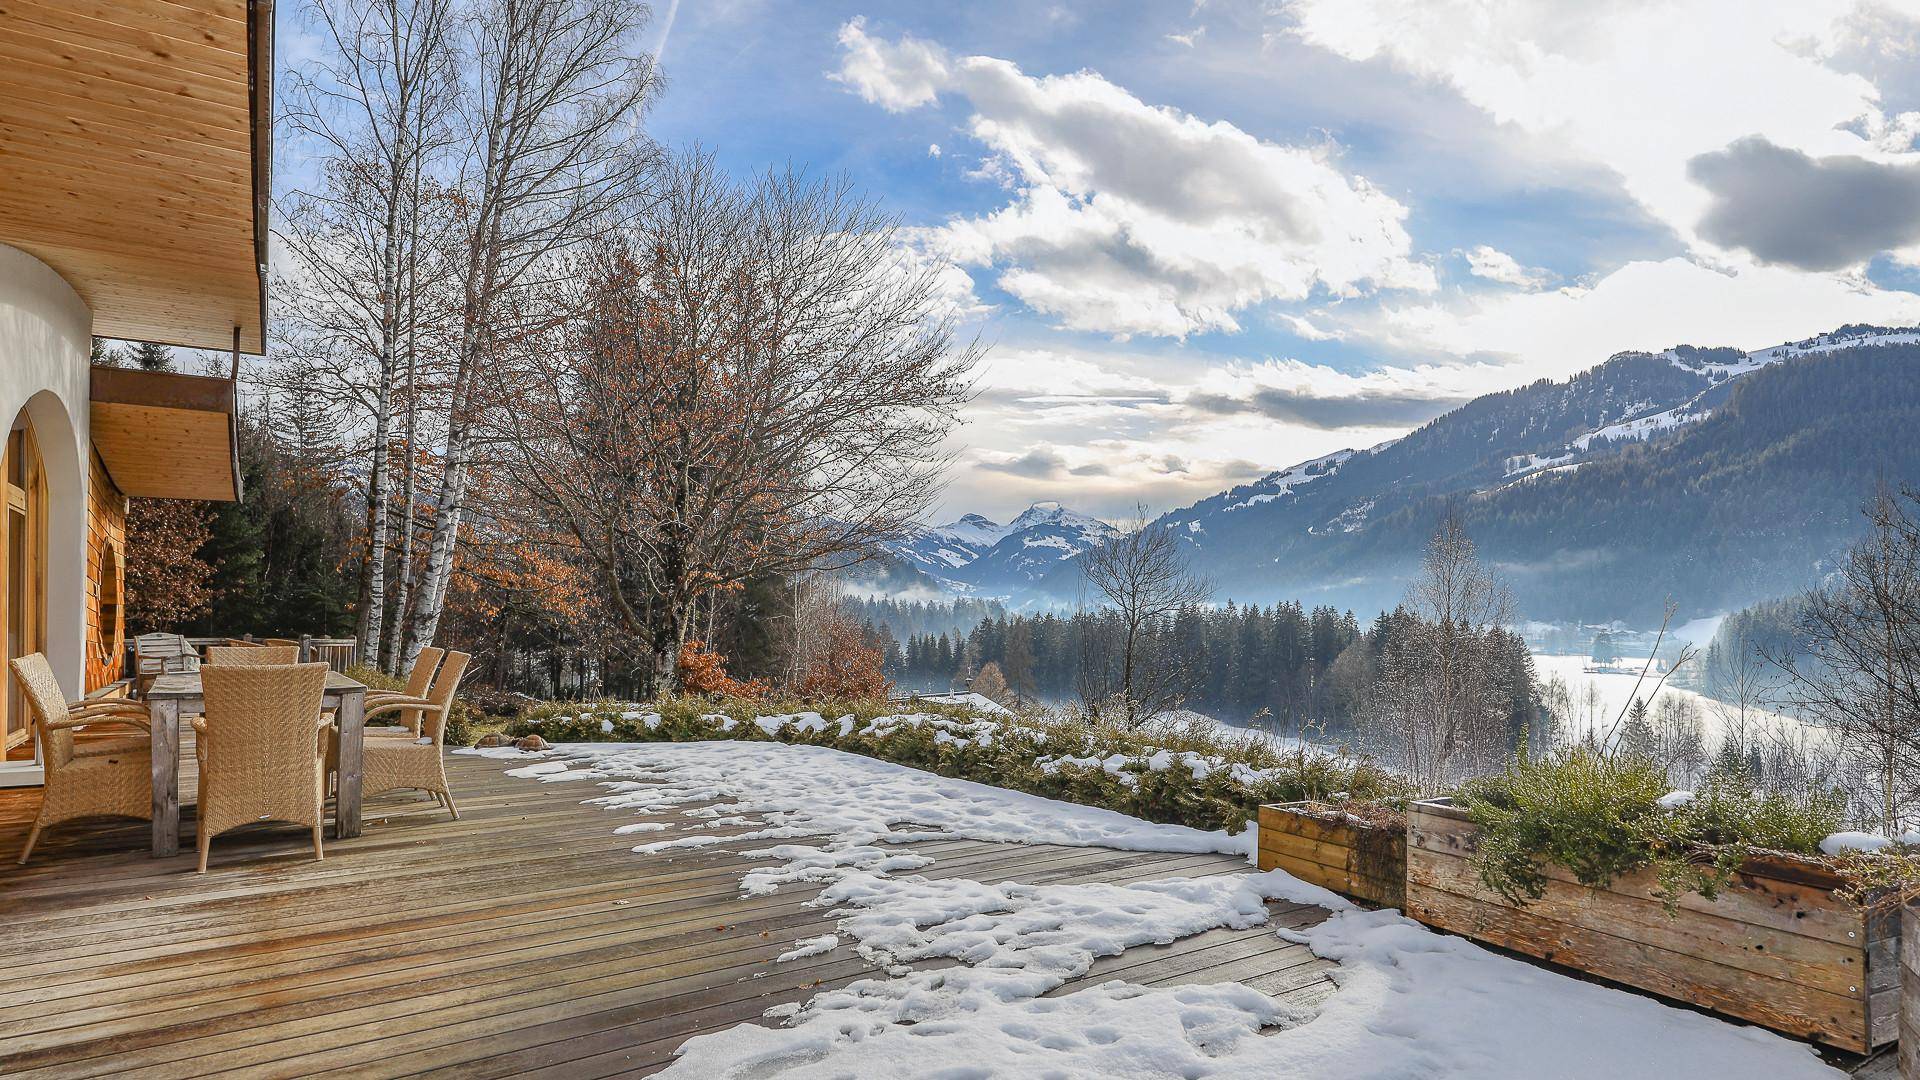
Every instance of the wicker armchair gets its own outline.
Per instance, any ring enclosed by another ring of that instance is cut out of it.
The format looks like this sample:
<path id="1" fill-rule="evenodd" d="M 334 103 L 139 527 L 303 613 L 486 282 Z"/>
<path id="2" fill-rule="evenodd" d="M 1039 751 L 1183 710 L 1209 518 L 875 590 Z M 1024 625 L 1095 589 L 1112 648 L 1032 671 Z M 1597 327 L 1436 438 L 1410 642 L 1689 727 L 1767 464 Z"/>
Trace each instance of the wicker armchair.
<path id="1" fill-rule="evenodd" d="M 206 715 L 194 721 L 199 766 L 198 829 L 199 872 L 206 873 L 210 838 L 233 827 L 263 820 L 280 820 L 311 827 L 315 859 L 323 859 L 322 836 L 327 741 L 321 707 L 328 666 L 317 663 L 257 667 L 211 664 L 201 670 Z"/>
<path id="2" fill-rule="evenodd" d="M 127 700 L 105 700 L 68 705 L 46 657 L 36 652 L 9 662 L 31 712 L 44 772 L 44 790 L 40 808 L 18 862 L 26 863 L 43 829 L 72 819 L 95 816 L 122 816 L 151 820 L 152 794 L 150 738 L 144 735 L 76 742 L 73 732 L 83 725 L 108 722 L 148 729 L 150 715 L 145 707 Z"/>
<path id="3" fill-rule="evenodd" d="M 394 698 L 366 707 L 367 717 L 386 711 L 418 710 L 423 717 L 421 733 L 417 739 L 379 738 L 364 741 L 362 791 L 364 796 L 395 789 L 416 789 L 428 791 L 458 820 L 458 814 L 445 773 L 443 751 L 445 728 L 457 688 L 470 659 L 469 653 L 448 652 L 425 698 Z"/>
<path id="4" fill-rule="evenodd" d="M 425 699 L 432 684 L 432 680 L 445 651 L 434 647 L 425 647 L 420 650 L 402 690 L 369 690 L 365 698 L 365 707 L 371 709 L 385 702 L 401 699 Z M 415 706 L 403 711 L 398 720 L 402 727 L 368 728 L 366 734 L 371 737 L 396 737 L 417 738 L 421 736 L 423 720 L 422 707 Z"/>
<path id="5" fill-rule="evenodd" d="M 292 665 L 298 662 L 298 644 L 291 645 L 243 646 L 208 646 L 206 664 L 226 666 L 271 666 Z"/>

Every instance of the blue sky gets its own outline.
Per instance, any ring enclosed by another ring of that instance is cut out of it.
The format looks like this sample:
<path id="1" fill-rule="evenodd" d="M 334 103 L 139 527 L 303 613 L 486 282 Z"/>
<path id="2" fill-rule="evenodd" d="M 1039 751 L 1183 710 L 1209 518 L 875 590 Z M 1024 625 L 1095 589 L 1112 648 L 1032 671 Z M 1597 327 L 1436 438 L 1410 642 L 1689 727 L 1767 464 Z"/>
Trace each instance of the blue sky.
<path id="1" fill-rule="evenodd" d="M 702 145 L 736 173 L 792 164 L 848 176 L 902 219 L 912 255 L 946 267 L 952 310 L 993 345 L 961 431 L 941 519 L 972 510 L 1003 518 L 1042 498 L 1113 517 L 1176 506 L 1303 459 L 1386 440 L 1476 394 L 1579 371 L 1618 351 L 1690 344 L 1759 347 L 1853 322 L 1920 323 L 1920 0 L 1585 1 L 1543 0 L 1194 0 L 1190 3 L 873 3 L 668 0 L 639 43 L 660 53 L 669 84 L 648 118 L 652 135 L 671 146 Z"/>

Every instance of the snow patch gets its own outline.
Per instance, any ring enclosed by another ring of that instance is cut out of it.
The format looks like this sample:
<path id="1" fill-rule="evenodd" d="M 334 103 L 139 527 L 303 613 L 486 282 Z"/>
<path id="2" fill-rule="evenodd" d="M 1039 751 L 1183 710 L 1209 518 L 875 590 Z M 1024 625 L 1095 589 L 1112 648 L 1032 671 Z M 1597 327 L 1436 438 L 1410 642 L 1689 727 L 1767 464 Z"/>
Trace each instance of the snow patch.
<path id="1" fill-rule="evenodd" d="M 775 963 L 784 963 L 829 952 L 840 945 L 841 939 L 837 934 L 828 934 L 803 940 L 796 943 L 796 947 L 779 955 L 776 959 Z"/>
<path id="2" fill-rule="evenodd" d="M 1872 853 L 1883 850 L 1893 845 L 1894 841 L 1882 835 L 1871 833 L 1852 831 L 1844 831 L 1829 835 L 1821 841 L 1820 850 L 1831 857 L 1850 852 Z"/>

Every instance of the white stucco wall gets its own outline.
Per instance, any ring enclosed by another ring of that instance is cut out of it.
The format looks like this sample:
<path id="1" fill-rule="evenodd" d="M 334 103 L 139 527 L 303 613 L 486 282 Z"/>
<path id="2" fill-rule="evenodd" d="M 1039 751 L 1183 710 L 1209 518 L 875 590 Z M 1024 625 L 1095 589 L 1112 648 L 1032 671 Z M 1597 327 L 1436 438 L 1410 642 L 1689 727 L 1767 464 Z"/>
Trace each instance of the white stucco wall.
<path id="1" fill-rule="evenodd" d="M 23 408 L 28 409 L 46 469 L 49 488 L 47 587 L 47 655 L 69 697 L 81 696 L 84 676 L 84 579 L 86 564 L 86 490 L 89 454 L 89 365 L 92 319 L 89 308 L 61 276 L 34 257 L 0 243 L 0 432 L 6 431 Z"/>

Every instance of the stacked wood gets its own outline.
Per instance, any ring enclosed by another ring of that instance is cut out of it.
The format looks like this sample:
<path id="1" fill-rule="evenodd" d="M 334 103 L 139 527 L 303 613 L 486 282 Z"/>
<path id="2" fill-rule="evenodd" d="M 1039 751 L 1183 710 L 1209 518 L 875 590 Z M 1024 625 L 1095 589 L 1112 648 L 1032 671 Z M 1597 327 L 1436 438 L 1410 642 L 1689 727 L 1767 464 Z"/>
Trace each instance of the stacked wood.
<path id="1" fill-rule="evenodd" d="M 1406 833 L 1402 827 L 1376 824 L 1324 804 L 1298 802 L 1260 806 L 1258 818 L 1258 865 L 1263 870 L 1280 869 L 1304 881 L 1356 899 L 1387 907 L 1405 906 Z"/>
<path id="2" fill-rule="evenodd" d="M 1650 871 L 1636 871 L 1599 888 L 1582 885 L 1565 869 L 1549 865 L 1545 896 L 1517 906 L 1486 887 L 1469 860 L 1477 831 L 1463 811 L 1445 799 L 1414 804 L 1408 815 L 1407 914 L 1429 925 L 1775 1030 L 1863 1055 L 1897 1038 L 1899 1005 L 1899 919 L 1892 913 L 1877 915 L 1832 893 L 1846 883 L 1823 861 L 1775 853 L 1751 859 L 1715 899 L 1686 894 L 1672 913 L 1656 895 L 1657 881 Z"/>

